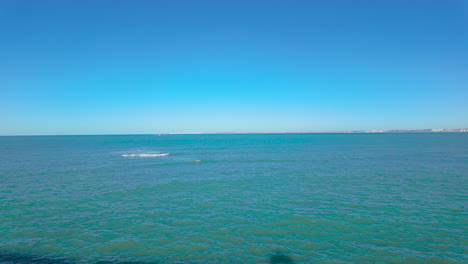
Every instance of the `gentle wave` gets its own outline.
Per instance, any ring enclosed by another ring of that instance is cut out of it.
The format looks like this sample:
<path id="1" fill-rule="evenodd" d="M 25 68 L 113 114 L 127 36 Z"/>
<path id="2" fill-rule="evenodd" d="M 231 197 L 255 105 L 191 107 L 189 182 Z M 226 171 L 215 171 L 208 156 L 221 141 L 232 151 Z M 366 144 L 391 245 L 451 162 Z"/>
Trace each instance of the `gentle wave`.
<path id="1" fill-rule="evenodd" d="M 154 157 L 167 156 L 170 154 L 168 153 L 165 153 L 161 154 L 126 154 L 120 155 L 123 157 Z"/>

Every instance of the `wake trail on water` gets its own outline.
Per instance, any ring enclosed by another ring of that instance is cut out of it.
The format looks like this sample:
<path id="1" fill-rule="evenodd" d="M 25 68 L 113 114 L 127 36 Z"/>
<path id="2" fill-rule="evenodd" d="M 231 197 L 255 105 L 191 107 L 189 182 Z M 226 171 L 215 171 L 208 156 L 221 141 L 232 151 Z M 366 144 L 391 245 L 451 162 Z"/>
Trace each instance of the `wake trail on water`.
<path id="1" fill-rule="evenodd" d="M 123 154 L 120 156 L 125 157 L 154 157 L 169 156 L 169 153 L 155 154 L 141 153 L 143 154 Z"/>

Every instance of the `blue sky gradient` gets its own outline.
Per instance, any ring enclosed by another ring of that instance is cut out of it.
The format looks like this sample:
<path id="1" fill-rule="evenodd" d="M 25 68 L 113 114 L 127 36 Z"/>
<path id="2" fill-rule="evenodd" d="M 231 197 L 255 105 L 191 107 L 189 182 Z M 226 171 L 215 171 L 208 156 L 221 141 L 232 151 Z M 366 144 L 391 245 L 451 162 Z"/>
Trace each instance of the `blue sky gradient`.
<path id="1" fill-rule="evenodd" d="M 450 128 L 468 127 L 468 63 L 468 5 L 462 0 L 390 0 L 264 1 L 242 0 L 208 1 L 204 0 L 126 1 L 113 0 L 49 1 L 0 0 L 0 135 L 63 134 L 113 134 L 234 131 L 243 132 L 290 132 L 385 129 Z"/>

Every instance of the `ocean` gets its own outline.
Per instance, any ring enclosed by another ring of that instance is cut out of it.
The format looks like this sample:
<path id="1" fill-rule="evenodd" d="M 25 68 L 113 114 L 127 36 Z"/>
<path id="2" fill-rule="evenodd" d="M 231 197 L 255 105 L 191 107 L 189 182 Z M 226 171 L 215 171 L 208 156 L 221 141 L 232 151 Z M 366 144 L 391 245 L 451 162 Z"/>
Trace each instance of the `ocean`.
<path id="1" fill-rule="evenodd" d="M 467 215 L 468 133 L 426 133 L 358 134 L 220 134 L 196 135 L 39 136 L 0 137 L 0 263 L 154 263 L 165 264 L 226 263 L 468 263 L 468 220 Z"/>

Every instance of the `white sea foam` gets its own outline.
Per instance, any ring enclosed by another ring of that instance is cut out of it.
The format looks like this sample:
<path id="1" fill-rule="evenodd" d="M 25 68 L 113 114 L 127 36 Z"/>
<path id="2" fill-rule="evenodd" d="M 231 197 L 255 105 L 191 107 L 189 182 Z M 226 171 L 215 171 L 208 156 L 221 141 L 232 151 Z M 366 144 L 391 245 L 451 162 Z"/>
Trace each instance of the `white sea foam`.
<path id="1" fill-rule="evenodd" d="M 124 154 L 120 156 L 125 157 L 153 157 L 168 156 L 169 154 L 170 153 L 154 154 L 142 153 L 144 154 Z"/>

